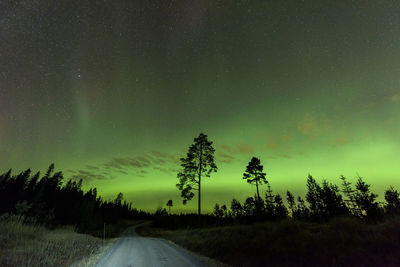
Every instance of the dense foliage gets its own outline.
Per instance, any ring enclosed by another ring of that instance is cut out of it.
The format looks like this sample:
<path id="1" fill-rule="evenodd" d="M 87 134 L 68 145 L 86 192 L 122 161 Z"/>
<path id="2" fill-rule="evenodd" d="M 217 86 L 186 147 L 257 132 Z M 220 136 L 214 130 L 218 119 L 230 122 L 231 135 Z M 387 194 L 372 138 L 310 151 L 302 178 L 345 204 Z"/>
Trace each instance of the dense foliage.
<path id="1" fill-rule="evenodd" d="M 282 196 L 273 192 L 270 183 L 266 182 L 266 192 L 265 197 L 248 197 L 242 202 L 234 198 L 229 205 L 216 203 L 212 214 L 202 215 L 200 220 L 195 214 L 172 214 L 165 209 L 159 208 L 153 215 L 133 208 L 131 203 L 124 201 L 122 193 L 119 193 L 113 201 L 104 201 L 97 193 L 96 188 L 92 188 L 85 192 L 82 189 L 82 180 L 78 181 L 71 180 L 65 181 L 62 172 L 55 172 L 53 163 L 42 177 L 39 173 L 32 175 L 30 169 L 13 176 L 10 170 L 0 176 L 0 214 L 9 213 L 24 215 L 35 219 L 50 226 L 57 225 L 74 225 L 79 231 L 90 231 L 101 228 L 104 223 L 110 224 L 126 219 L 152 219 L 154 225 L 169 228 L 173 228 L 250 223 L 269 220 L 279 220 L 289 217 L 299 220 L 314 221 L 319 222 L 338 217 L 353 217 L 372 223 L 381 221 L 385 217 L 400 215 L 400 193 L 392 187 L 385 191 L 385 204 L 377 201 L 378 195 L 372 192 L 369 185 L 359 176 L 354 186 L 343 176 L 339 177 L 342 181 L 341 187 L 323 180 L 320 185 L 310 174 L 307 180 L 307 192 L 304 200 L 301 196 L 295 197 L 290 191 L 286 192 L 286 206 Z M 166 203 L 168 208 L 172 207 L 172 199 Z"/>
<path id="2" fill-rule="evenodd" d="M 164 209 L 159 209 L 155 214 L 154 226 L 165 227 L 173 229 L 191 227 L 208 226 L 239 224 L 245 224 L 263 221 L 280 220 L 290 217 L 297 220 L 315 222 L 325 222 L 338 217 L 350 217 L 370 223 L 376 223 L 381 221 L 386 217 L 391 217 L 400 215 L 400 193 L 392 187 L 385 191 L 385 203 L 377 202 L 378 195 L 370 191 L 370 185 L 365 182 L 363 178 L 359 177 L 354 187 L 347 181 L 346 177 L 341 176 L 342 183 L 341 187 L 323 180 L 321 184 L 316 181 L 310 174 L 306 181 L 307 189 L 305 200 L 299 196 L 297 198 L 289 191 L 286 192 L 286 199 L 287 205 L 285 205 L 282 196 L 273 192 L 269 182 L 266 182 L 267 187 L 265 197 L 258 200 L 257 194 L 253 197 L 247 197 L 242 203 L 238 200 L 234 198 L 230 204 L 230 208 L 225 204 L 215 204 L 212 215 L 202 215 L 200 223 L 195 215 L 171 215 Z"/>
<path id="3" fill-rule="evenodd" d="M 148 214 L 133 208 L 131 203 L 124 201 L 122 193 L 119 193 L 114 201 L 104 201 L 97 193 L 96 188 L 92 188 L 85 192 L 82 189 L 82 180 L 78 181 L 69 180 L 65 182 L 62 172 L 54 172 L 54 164 L 51 164 L 44 176 L 40 177 L 40 172 L 32 175 L 30 169 L 13 176 L 10 170 L 0 176 L 0 214 L 7 213 L 13 213 L 35 218 L 39 222 L 49 225 L 73 225 L 81 231 L 88 231 L 100 228 L 105 223 L 114 223 L 122 219 L 145 218 Z"/>

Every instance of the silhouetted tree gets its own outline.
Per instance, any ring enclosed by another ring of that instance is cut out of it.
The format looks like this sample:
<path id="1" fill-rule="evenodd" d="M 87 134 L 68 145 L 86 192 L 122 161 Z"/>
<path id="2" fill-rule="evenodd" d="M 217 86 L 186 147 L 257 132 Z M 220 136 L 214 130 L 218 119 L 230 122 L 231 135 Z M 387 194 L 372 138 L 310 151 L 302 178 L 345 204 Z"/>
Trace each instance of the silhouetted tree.
<path id="1" fill-rule="evenodd" d="M 321 188 L 315 180 L 311 175 L 308 175 L 307 184 L 308 191 L 306 195 L 306 199 L 310 206 L 310 210 L 312 215 L 315 217 L 319 217 L 322 213 L 323 205 L 322 200 L 320 197 Z"/>
<path id="2" fill-rule="evenodd" d="M 298 204 L 296 210 L 296 217 L 300 219 L 305 219 L 309 218 L 310 214 L 310 212 L 309 208 L 305 205 L 305 202 L 299 195 L 297 199 Z"/>
<path id="3" fill-rule="evenodd" d="M 345 215 L 349 212 L 348 211 L 337 186 L 333 184 L 331 184 L 324 180 L 321 187 L 310 174 L 309 175 L 307 181 L 307 186 L 308 190 L 306 198 L 310 205 L 311 214 L 314 219 L 326 219 L 330 217 Z"/>
<path id="4" fill-rule="evenodd" d="M 252 216 L 254 215 L 255 207 L 255 201 L 253 197 L 247 197 L 245 201 L 243 207 L 244 212 L 246 216 Z"/>
<path id="5" fill-rule="evenodd" d="M 279 219 L 286 218 L 288 213 L 287 209 L 284 204 L 282 200 L 282 198 L 278 193 L 276 196 L 275 194 L 274 200 L 275 206 L 274 211 L 274 216 Z"/>
<path id="6" fill-rule="evenodd" d="M 234 199 L 232 199 L 231 203 L 231 207 L 232 213 L 234 217 L 239 217 L 243 216 L 243 208 L 241 204 L 238 200 Z"/>
<path id="7" fill-rule="evenodd" d="M 82 180 L 78 182 L 70 180 L 62 184 L 64 178 L 62 172 L 54 172 L 54 164 L 51 164 L 43 177 L 40 178 L 40 172 L 30 177 L 30 169 L 12 177 L 11 171 L 4 174 L 0 175 L 0 214 L 5 212 L 21 214 L 32 217 L 35 217 L 38 222 L 53 225 L 63 225 L 67 224 L 72 225 L 83 231 L 92 230 L 102 226 L 103 221 L 110 222 L 114 222 L 118 220 L 132 218 L 139 215 L 144 215 L 144 213 L 132 208 L 131 204 L 126 202 L 122 203 L 123 195 L 119 194 L 114 202 L 103 201 L 98 197 L 96 188 L 92 188 L 85 192 L 81 190 Z"/>
<path id="8" fill-rule="evenodd" d="M 228 217 L 228 212 L 227 207 L 224 203 L 221 207 L 222 212 L 223 210 L 223 215 L 224 217 Z"/>
<path id="9" fill-rule="evenodd" d="M 385 208 L 387 213 L 392 214 L 400 214 L 400 199 L 399 192 L 392 187 L 389 188 L 389 189 L 385 191 L 385 199 L 387 203 L 386 204 Z"/>
<path id="10" fill-rule="evenodd" d="M 352 183 L 348 182 L 345 176 L 341 175 L 340 178 L 342 181 L 342 191 L 347 199 L 344 200 L 348 209 L 349 209 L 349 213 L 353 215 L 353 216 L 360 217 L 361 215 L 360 210 L 355 200 L 355 190 L 352 189 L 351 184 Z"/>
<path id="11" fill-rule="evenodd" d="M 287 200 L 291 214 L 294 219 L 296 211 L 296 206 L 295 199 L 293 195 L 290 191 L 287 191 Z"/>
<path id="12" fill-rule="evenodd" d="M 179 181 L 177 185 L 178 189 L 181 191 L 181 195 L 183 199 L 183 204 L 186 204 L 187 201 L 192 199 L 194 195 L 193 190 L 198 190 L 198 215 L 202 214 L 201 213 L 201 183 L 202 177 L 210 177 L 211 172 L 217 172 L 217 167 L 214 161 L 214 154 L 215 150 L 212 146 L 212 142 L 207 140 L 207 135 L 202 133 L 196 138 L 194 138 L 194 143 L 189 148 L 186 158 L 182 158 L 180 159 L 183 170 L 177 174 Z"/>
<path id="13" fill-rule="evenodd" d="M 273 217 L 275 212 L 275 198 L 273 194 L 269 183 L 267 181 L 267 188 L 265 196 L 265 210 L 268 216 Z"/>
<path id="14" fill-rule="evenodd" d="M 371 192 L 370 189 L 370 185 L 365 183 L 362 179 L 362 177 L 358 177 L 358 179 L 356 185 L 355 200 L 363 214 L 369 222 L 370 221 L 376 221 L 380 219 L 382 215 L 377 202 L 376 201 L 376 197 L 377 199 L 378 195 Z"/>
<path id="15" fill-rule="evenodd" d="M 168 200 L 168 203 L 167 201 L 166 205 L 169 209 L 169 214 L 171 214 L 171 208 L 173 205 L 173 201 L 172 200 Z"/>
<path id="16" fill-rule="evenodd" d="M 265 177 L 266 175 L 267 174 L 263 172 L 263 167 L 260 162 L 260 159 L 256 158 L 257 157 L 252 157 L 251 161 L 249 162 L 245 172 L 243 175 L 243 179 L 246 179 L 249 184 L 254 184 L 256 185 L 257 195 L 256 201 L 261 202 L 261 200 L 259 192 L 259 185 L 261 185 L 265 183 L 267 183 L 267 181 Z"/>
<path id="17" fill-rule="evenodd" d="M 337 186 L 328 182 L 324 180 L 321 187 L 320 196 L 322 200 L 323 206 L 323 213 L 322 215 L 326 217 L 332 217 L 348 215 L 349 212 L 344 202 Z"/>
<path id="18" fill-rule="evenodd" d="M 157 208 L 157 209 L 155 213 L 155 217 L 163 217 L 168 216 L 168 213 L 166 209 L 161 207 Z"/>
<path id="19" fill-rule="evenodd" d="M 219 218 L 222 218 L 224 214 L 224 212 L 217 203 L 216 205 L 215 203 L 213 215 Z"/>
<path id="20" fill-rule="evenodd" d="M 115 205 L 121 205 L 123 198 L 123 194 L 121 191 L 117 196 L 115 200 L 114 201 Z"/>

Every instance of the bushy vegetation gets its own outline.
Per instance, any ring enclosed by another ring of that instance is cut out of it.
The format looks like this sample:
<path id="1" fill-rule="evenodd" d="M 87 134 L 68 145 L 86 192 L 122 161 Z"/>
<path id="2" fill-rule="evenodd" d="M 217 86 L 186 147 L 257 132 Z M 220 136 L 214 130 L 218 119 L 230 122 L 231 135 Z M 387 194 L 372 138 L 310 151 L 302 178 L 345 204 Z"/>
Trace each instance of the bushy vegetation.
<path id="1" fill-rule="evenodd" d="M 295 220 L 290 218 L 278 221 L 271 221 L 261 222 L 249 225 L 235 225 L 216 227 L 170 230 L 159 228 L 144 227 L 138 230 L 141 235 L 166 238 L 190 250 L 234 266 L 400 266 L 400 260 L 398 253 L 400 246 L 400 224 L 399 217 L 387 220 L 383 223 L 369 224 L 355 218 L 343 217 L 323 222 L 315 222 Z"/>
<path id="2" fill-rule="evenodd" d="M 124 201 L 122 193 L 118 194 L 114 201 L 106 201 L 97 195 L 97 188 L 92 188 L 85 192 L 82 189 L 82 180 L 78 181 L 69 180 L 65 182 L 62 172 L 54 172 L 54 164 L 51 164 L 46 173 L 41 178 L 39 172 L 31 176 L 30 169 L 13 176 L 10 170 L 0 176 L 0 214 L 7 213 L 22 215 L 32 218 L 39 223 L 52 227 L 58 225 L 73 225 L 77 230 L 85 232 L 92 232 L 103 227 L 104 223 L 109 224 L 113 224 L 126 219 L 147 218 L 149 214 L 133 208 L 131 203 Z"/>

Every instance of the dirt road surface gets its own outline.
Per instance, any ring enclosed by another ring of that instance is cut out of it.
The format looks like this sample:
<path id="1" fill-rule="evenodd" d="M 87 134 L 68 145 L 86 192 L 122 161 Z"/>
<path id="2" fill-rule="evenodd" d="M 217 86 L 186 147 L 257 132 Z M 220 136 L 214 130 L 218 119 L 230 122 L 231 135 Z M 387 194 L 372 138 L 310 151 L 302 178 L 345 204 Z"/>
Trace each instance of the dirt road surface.
<path id="1" fill-rule="evenodd" d="M 110 250 L 95 266 L 98 267 L 156 267 L 160 266 L 162 267 L 199 266 L 209 266 L 202 259 L 173 243 L 163 239 L 143 237 L 137 235 L 135 229 L 142 225 L 138 225 L 128 229 Z"/>

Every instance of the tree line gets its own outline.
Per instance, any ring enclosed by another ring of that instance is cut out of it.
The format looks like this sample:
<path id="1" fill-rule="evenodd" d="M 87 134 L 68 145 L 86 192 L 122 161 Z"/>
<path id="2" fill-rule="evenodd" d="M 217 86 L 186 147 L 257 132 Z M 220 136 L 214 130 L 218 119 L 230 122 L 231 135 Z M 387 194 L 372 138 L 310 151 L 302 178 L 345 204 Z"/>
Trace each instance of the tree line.
<path id="1" fill-rule="evenodd" d="M 29 169 L 14 176 L 10 170 L 0 176 L 0 214 L 7 213 L 14 213 L 24 215 L 49 226 L 60 225 L 74 225 L 78 230 L 86 232 L 101 228 L 104 223 L 115 223 L 124 219 L 154 219 L 155 224 L 161 226 L 186 226 L 199 223 L 200 214 L 202 225 L 212 225 L 237 222 L 244 223 L 270 219 L 274 220 L 289 217 L 301 220 L 323 221 L 337 216 L 351 216 L 371 222 L 376 222 L 387 216 L 393 216 L 400 215 L 400 193 L 392 187 L 385 191 L 385 202 L 380 204 L 377 200 L 378 195 L 372 192 L 369 185 L 359 176 L 354 186 L 344 176 L 340 176 L 341 182 L 340 187 L 324 180 L 319 184 L 310 174 L 306 180 L 307 192 L 304 199 L 300 196 L 295 197 L 289 190 L 283 197 L 273 192 L 260 159 L 256 157 L 252 157 L 245 169 L 242 177 L 247 183 L 255 185 L 255 194 L 241 202 L 233 198 L 229 207 L 225 204 L 215 204 L 213 214 L 201 215 L 201 185 L 203 178 L 209 178 L 212 172 L 217 172 L 217 166 L 214 160 L 214 154 L 215 150 L 205 134 L 200 134 L 191 145 L 185 158 L 181 158 L 181 164 L 182 170 L 177 174 L 178 182 L 177 187 L 181 192 L 184 204 L 193 199 L 196 191 L 198 195 L 198 215 L 191 214 L 171 215 L 172 200 L 168 201 L 166 205 L 169 209 L 169 214 L 166 209 L 160 208 L 153 214 L 138 210 L 129 203 L 123 199 L 123 194 L 119 193 L 113 201 L 107 201 L 97 194 L 97 188 L 91 188 L 85 193 L 82 189 L 82 181 L 70 180 L 64 181 L 63 173 L 54 171 L 53 163 L 42 177 L 39 171 L 33 175 Z M 267 188 L 264 196 L 259 192 L 261 187 Z"/>
<path id="2" fill-rule="evenodd" d="M 362 177 L 358 177 L 357 181 L 353 187 L 343 174 L 340 178 L 342 181 L 340 187 L 324 180 L 319 184 L 310 174 L 307 179 L 307 192 L 304 200 L 300 195 L 296 198 L 290 191 L 286 192 L 287 207 L 281 195 L 273 193 L 270 183 L 266 178 L 266 174 L 259 158 L 252 157 L 243 174 L 243 179 L 257 188 L 254 197 L 249 197 L 242 203 L 235 199 L 231 201 L 230 210 L 226 204 L 221 205 L 217 203 L 214 208 L 213 215 L 218 218 L 233 219 L 245 221 L 250 221 L 268 219 L 281 219 L 290 216 L 296 219 L 303 219 L 317 221 L 322 221 L 334 217 L 351 216 L 363 219 L 370 222 L 380 221 L 385 216 L 400 215 L 400 199 L 399 192 L 392 187 L 385 191 L 385 203 L 376 202 L 378 195 L 370 191 L 370 185 L 365 182 Z M 203 177 L 210 177 L 211 172 L 217 172 L 217 166 L 214 160 L 214 154 L 215 150 L 205 134 L 201 133 L 189 148 L 186 157 L 180 159 L 182 169 L 177 176 L 179 181 L 177 185 L 183 199 L 183 204 L 192 199 L 196 190 L 198 197 L 198 215 L 201 216 L 201 182 Z M 266 184 L 266 193 L 264 199 L 260 194 L 260 188 Z"/>
<path id="3" fill-rule="evenodd" d="M 400 196 L 398 191 L 391 187 L 385 191 L 385 202 L 381 203 L 377 201 L 378 194 L 373 193 L 370 189 L 370 185 L 365 182 L 362 177 L 359 177 L 353 189 L 345 177 L 341 176 L 343 182 L 340 187 L 324 180 L 320 185 L 310 174 L 307 179 L 307 192 L 304 200 L 301 196 L 296 197 L 289 191 L 286 192 L 286 198 L 287 206 L 284 204 L 283 199 L 279 194 L 274 194 L 269 186 L 264 198 L 256 196 L 249 197 L 242 203 L 233 198 L 229 210 L 225 204 L 221 206 L 216 204 L 214 210 L 214 215 L 218 217 L 242 219 L 250 218 L 267 219 L 282 219 L 290 216 L 295 219 L 318 221 L 325 221 L 331 218 L 337 217 L 350 216 L 362 219 L 368 222 L 377 222 L 381 220 L 386 216 L 395 216 L 400 215 Z"/>
<path id="4" fill-rule="evenodd" d="M 144 218 L 150 214 L 133 208 L 131 203 L 124 201 L 122 193 L 119 193 L 113 201 L 106 201 L 99 196 L 96 188 L 92 188 L 85 192 L 82 189 L 82 180 L 76 181 L 71 179 L 63 183 L 64 179 L 63 172 L 54 172 L 54 164 L 51 164 L 45 174 L 42 177 L 39 172 L 32 175 L 30 168 L 14 176 L 10 170 L 0 176 L 0 214 L 7 213 L 13 213 L 23 215 L 38 222 L 49 226 L 62 225 L 73 225 L 79 230 L 85 232 L 101 228 L 104 223 L 114 223 L 121 219 Z"/>

